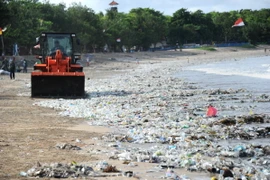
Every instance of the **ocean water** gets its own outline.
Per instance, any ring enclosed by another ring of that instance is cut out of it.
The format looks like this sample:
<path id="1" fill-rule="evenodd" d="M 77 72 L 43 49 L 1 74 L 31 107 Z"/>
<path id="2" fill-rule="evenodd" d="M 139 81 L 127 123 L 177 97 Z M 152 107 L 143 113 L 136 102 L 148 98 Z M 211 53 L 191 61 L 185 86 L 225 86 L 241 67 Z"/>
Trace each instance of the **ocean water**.
<path id="1" fill-rule="evenodd" d="M 270 56 L 265 56 L 261 57 L 255 57 L 242 59 L 238 59 L 212 63 L 206 64 L 194 65 L 188 66 L 184 68 L 176 74 L 177 77 L 182 78 L 199 86 L 206 89 L 221 89 L 225 90 L 232 89 L 245 89 L 255 98 L 263 95 L 270 96 Z M 254 111 L 259 114 L 261 113 L 266 114 L 270 114 L 270 101 L 261 103 L 254 102 L 247 104 L 242 104 L 248 106 L 252 106 Z M 228 114 L 232 112 L 230 112 L 223 112 Z"/>

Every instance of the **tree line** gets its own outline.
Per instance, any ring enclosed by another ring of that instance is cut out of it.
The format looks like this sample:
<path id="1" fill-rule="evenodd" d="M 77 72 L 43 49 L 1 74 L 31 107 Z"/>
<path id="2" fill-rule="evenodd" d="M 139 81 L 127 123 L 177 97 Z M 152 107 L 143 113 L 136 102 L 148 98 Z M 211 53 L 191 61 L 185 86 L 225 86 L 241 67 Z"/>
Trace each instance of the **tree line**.
<path id="1" fill-rule="evenodd" d="M 180 8 L 171 16 L 165 15 L 159 11 L 148 8 L 135 8 L 130 10 L 129 13 L 118 12 L 117 10 L 108 8 L 105 13 L 99 12 L 97 13 L 92 9 L 79 3 L 74 3 L 68 7 L 64 4 L 52 4 L 46 1 L 40 2 L 37 0 L 0 0 L 0 27 L 7 28 L 2 35 L 3 40 L 5 44 L 5 52 L 10 53 L 13 44 L 17 42 L 21 51 L 25 49 L 24 55 L 28 53 L 35 44 L 35 39 L 43 32 L 75 32 L 81 41 L 81 52 L 92 52 L 103 51 L 105 44 L 110 51 L 121 51 L 123 44 L 128 51 L 133 48 L 144 50 L 148 50 L 152 44 L 154 47 L 160 42 L 165 42 L 170 46 L 181 45 L 187 43 L 207 44 L 233 42 L 248 42 L 252 44 L 265 43 L 270 43 L 270 9 L 252 10 L 248 9 L 226 12 L 215 12 L 205 13 L 200 10 L 191 12 L 184 8 Z M 232 28 L 235 21 L 240 17 L 244 20 L 245 26 Z"/>

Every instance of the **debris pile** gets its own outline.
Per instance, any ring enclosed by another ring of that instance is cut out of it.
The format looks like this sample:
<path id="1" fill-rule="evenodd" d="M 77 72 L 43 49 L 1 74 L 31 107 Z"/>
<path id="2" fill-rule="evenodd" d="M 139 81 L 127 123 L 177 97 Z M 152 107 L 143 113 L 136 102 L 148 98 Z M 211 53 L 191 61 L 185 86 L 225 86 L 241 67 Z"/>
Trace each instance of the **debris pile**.
<path id="1" fill-rule="evenodd" d="M 75 162 L 68 164 L 56 163 L 48 164 L 44 164 L 42 165 L 38 162 L 35 166 L 31 168 L 26 172 L 21 172 L 20 175 L 25 177 L 29 177 L 44 178 L 44 177 L 51 178 L 68 178 L 89 177 L 105 177 L 118 176 L 122 176 L 121 172 L 114 166 L 108 164 L 107 163 L 105 168 L 99 169 L 100 164 L 96 164 L 94 168 L 90 166 L 84 165 L 80 165 Z"/>
<path id="2" fill-rule="evenodd" d="M 92 80 L 85 85 L 89 96 L 85 99 L 71 100 L 58 99 L 37 102 L 33 105 L 55 108 L 62 111 L 60 116 L 81 117 L 87 119 L 89 125 L 100 126 L 108 126 L 116 130 L 112 133 L 104 136 L 100 140 L 112 143 L 109 147 L 114 147 L 115 151 L 110 152 L 110 158 L 122 161 L 156 163 L 159 167 L 183 168 L 189 171 L 219 173 L 228 174 L 227 178 L 231 177 L 231 172 L 235 178 L 254 177 L 270 177 L 269 141 L 270 133 L 270 115 L 251 113 L 256 111 L 256 104 L 268 102 L 270 96 L 265 94 L 261 95 L 252 95 L 244 89 L 229 90 L 215 89 L 204 89 L 173 76 L 181 68 L 172 62 L 165 66 L 162 64 L 140 65 L 141 67 L 125 75 L 112 77 L 108 79 L 102 79 Z M 213 104 L 218 111 L 218 116 L 206 117 L 206 111 L 209 104 Z M 168 175 L 173 173 L 169 170 Z"/>
<path id="3" fill-rule="evenodd" d="M 60 149 L 73 150 L 81 150 L 81 148 L 75 145 L 74 145 L 67 143 L 60 143 L 56 145 L 56 148 Z"/>
<path id="4" fill-rule="evenodd" d="M 67 164 L 57 163 L 47 164 L 41 165 L 39 162 L 38 165 L 35 166 L 30 169 L 25 173 L 21 172 L 20 174 L 24 176 L 33 177 L 41 177 L 60 178 L 64 178 L 73 177 L 73 178 L 85 176 L 89 176 L 93 171 L 93 169 L 91 167 L 82 165 L 72 164 Z"/>

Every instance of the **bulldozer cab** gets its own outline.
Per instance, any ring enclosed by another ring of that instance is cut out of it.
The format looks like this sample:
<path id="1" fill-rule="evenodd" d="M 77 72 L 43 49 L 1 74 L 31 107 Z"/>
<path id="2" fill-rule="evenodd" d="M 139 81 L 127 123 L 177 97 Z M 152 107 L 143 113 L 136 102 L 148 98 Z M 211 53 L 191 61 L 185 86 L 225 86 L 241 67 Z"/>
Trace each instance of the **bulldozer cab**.
<path id="1" fill-rule="evenodd" d="M 42 33 L 40 39 L 39 37 L 39 41 L 41 46 L 41 52 L 42 60 L 40 61 L 44 62 L 46 57 L 51 56 L 53 56 L 56 52 L 56 50 L 60 50 L 64 56 L 66 56 L 70 57 L 72 61 L 71 63 L 77 63 L 75 62 L 79 59 L 75 56 L 74 50 L 75 52 L 75 45 L 74 41 L 75 37 L 75 34 L 71 33 Z"/>
<path id="2" fill-rule="evenodd" d="M 71 56 L 72 54 L 72 43 L 70 37 L 66 36 L 56 36 L 51 35 L 47 36 L 48 49 L 47 50 L 47 55 L 49 55 L 55 52 L 59 49 L 64 54 L 68 56 Z"/>

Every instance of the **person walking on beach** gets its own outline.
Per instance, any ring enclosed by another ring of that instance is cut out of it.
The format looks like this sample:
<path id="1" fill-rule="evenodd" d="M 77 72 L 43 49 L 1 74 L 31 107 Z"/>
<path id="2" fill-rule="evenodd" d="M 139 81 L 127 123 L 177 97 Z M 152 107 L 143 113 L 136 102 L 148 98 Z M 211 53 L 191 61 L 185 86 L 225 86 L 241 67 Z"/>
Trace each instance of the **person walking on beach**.
<path id="1" fill-rule="evenodd" d="M 23 61 L 23 73 L 27 73 L 27 62 L 25 58 Z"/>
<path id="2" fill-rule="evenodd" d="M 10 75 L 10 79 L 15 79 L 15 71 L 16 67 L 15 62 L 15 57 L 12 57 L 14 58 L 10 61 L 9 66 Z"/>

